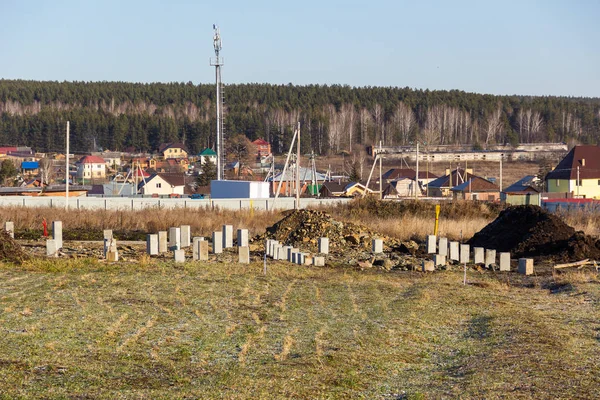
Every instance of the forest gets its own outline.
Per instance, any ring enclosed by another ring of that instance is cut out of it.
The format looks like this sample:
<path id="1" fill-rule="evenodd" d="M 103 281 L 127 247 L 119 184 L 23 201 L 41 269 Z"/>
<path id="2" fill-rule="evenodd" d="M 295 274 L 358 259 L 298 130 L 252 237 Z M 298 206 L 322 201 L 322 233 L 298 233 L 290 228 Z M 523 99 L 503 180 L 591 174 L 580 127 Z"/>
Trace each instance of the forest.
<path id="1" fill-rule="evenodd" d="M 470 93 L 457 90 L 445 91 L 390 87 L 354 87 L 339 85 L 277 85 L 252 83 L 224 85 L 224 124 L 225 138 L 244 133 L 251 140 L 261 137 L 270 142 L 275 153 L 285 152 L 291 140 L 295 124 L 300 120 L 302 151 L 324 155 L 351 152 L 358 148 L 381 142 L 385 145 L 400 145 L 413 143 L 417 140 L 426 144 L 452 144 L 482 148 L 492 143 L 562 142 L 596 144 L 600 135 L 600 98 L 586 98 L 543 96 L 504 96 Z M 11 80 L 1 79 L 0 84 L 0 145 L 27 145 L 41 152 L 59 152 L 64 148 L 66 120 L 71 122 L 71 148 L 77 153 L 104 150 L 154 152 L 162 142 L 184 142 L 192 154 L 214 145 L 215 117 L 215 88 L 213 84 L 172 83 L 70 82 Z"/>

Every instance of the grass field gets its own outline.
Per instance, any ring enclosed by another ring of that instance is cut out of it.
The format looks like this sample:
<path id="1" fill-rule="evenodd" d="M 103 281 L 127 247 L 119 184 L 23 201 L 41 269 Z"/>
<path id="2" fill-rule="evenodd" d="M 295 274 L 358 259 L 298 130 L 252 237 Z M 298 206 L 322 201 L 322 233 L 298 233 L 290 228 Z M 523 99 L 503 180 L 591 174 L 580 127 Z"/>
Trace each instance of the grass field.
<path id="1" fill-rule="evenodd" d="M 548 278 L 521 278 L 514 274 L 499 276 L 469 271 L 467 287 L 462 285 L 462 273 L 378 273 L 272 264 L 264 277 L 261 264 L 246 266 L 219 263 L 175 265 L 157 264 L 145 258 L 139 265 L 106 265 L 94 260 L 40 260 L 19 266 L 0 264 L 0 391 L 3 398 L 391 398 L 600 398 L 600 287 L 597 274 L 580 272 Z"/>

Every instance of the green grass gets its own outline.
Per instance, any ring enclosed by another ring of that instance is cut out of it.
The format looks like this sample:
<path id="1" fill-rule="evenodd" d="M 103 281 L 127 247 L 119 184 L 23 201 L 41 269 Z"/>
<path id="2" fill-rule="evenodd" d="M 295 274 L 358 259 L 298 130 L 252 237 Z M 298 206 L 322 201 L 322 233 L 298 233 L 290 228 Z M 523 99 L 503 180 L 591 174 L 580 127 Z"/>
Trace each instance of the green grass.
<path id="1" fill-rule="evenodd" d="M 175 265 L 155 264 L 108 266 L 96 261 L 37 260 L 20 266 L 0 265 L 0 397 L 11 398 L 306 398 L 600 398 L 600 287 L 595 276 L 572 279 L 572 289 L 553 294 L 536 282 L 532 288 L 508 285 L 490 275 L 474 272 L 468 277 L 473 284 L 462 286 L 462 273 L 446 272 L 433 274 L 356 272 L 339 269 L 317 269 L 281 264 L 270 265 L 267 276 L 262 275 L 262 265 L 241 266 L 220 263 Z"/>

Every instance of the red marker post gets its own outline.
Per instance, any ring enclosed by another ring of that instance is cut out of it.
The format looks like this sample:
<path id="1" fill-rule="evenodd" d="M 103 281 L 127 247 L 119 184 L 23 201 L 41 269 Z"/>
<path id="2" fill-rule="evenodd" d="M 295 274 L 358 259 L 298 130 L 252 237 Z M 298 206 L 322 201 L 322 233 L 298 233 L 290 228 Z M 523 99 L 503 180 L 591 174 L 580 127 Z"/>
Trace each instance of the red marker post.
<path id="1" fill-rule="evenodd" d="M 45 218 L 43 218 L 43 223 L 42 221 L 43 229 L 43 235 L 46 239 L 48 237 L 47 224 L 47 222 Z"/>

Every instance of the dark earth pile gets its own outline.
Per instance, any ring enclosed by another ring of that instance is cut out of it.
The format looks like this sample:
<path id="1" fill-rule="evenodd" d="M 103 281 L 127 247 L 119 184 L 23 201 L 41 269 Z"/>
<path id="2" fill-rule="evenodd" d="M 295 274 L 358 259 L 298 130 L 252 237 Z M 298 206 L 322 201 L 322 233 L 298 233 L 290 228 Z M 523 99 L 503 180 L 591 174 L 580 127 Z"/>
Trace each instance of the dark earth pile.
<path id="1" fill-rule="evenodd" d="M 510 252 L 513 258 L 525 257 L 542 258 L 550 258 L 556 261 L 575 261 L 587 258 L 594 259 L 600 259 L 600 243 L 595 239 L 575 230 L 566 224 L 558 217 L 537 206 L 512 206 L 501 212 L 497 218 L 472 237 L 468 243 L 473 247 L 482 247 L 496 250 L 502 252 Z"/>
<path id="2" fill-rule="evenodd" d="M 384 247 L 391 247 L 398 245 L 398 241 L 377 233 L 365 227 L 350 223 L 341 222 L 334 219 L 327 213 L 315 210 L 297 210 L 287 213 L 285 217 L 267 229 L 266 234 L 256 238 L 262 240 L 268 238 L 277 240 L 282 243 L 311 249 L 316 251 L 317 244 L 319 237 L 329 237 L 330 252 L 351 247 L 370 248 L 372 239 L 377 238 L 384 239 Z"/>
<path id="3" fill-rule="evenodd" d="M 0 260 L 6 262 L 21 263 L 25 260 L 29 258 L 29 256 L 15 240 L 10 236 L 8 232 L 4 230 L 0 230 Z"/>

